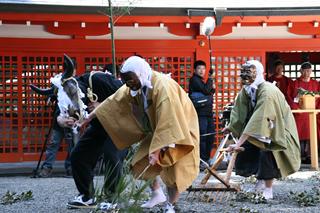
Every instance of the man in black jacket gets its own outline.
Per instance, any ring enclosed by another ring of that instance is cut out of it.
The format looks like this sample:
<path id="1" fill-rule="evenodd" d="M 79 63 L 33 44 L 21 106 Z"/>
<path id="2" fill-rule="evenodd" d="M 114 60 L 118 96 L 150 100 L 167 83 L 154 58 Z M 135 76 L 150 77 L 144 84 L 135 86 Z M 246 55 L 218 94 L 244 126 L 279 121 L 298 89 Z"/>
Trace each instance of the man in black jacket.
<path id="1" fill-rule="evenodd" d="M 194 63 L 194 73 L 190 80 L 189 87 L 189 95 L 195 106 L 198 116 L 200 128 L 200 156 L 202 160 L 207 161 L 210 159 L 210 154 L 214 138 L 213 135 L 201 136 L 201 135 L 214 132 L 213 119 L 213 95 L 215 91 L 213 85 L 213 81 L 211 76 L 212 72 L 211 68 L 209 72 L 209 77 L 207 81 L 208 82 L 204 82 L 204 78 L 206 70 L 206 62 L 199 60 Z M 201 105 L 197 104 L 196 100 L 200 98 Z M 200 163 L 200 169 L 203 169 L 205 167 Z"/>
<path id="2" fill-rule="evenodd" d="M 99 119 L 93 119 L 88 126 L 71 152 L 71 163 L 74 181 L 80 194 L 66 205 L 70 208 L 95 208 L 96 204 L 95 194 L 93 182 L 93 170 L 100 156 L 104 153 L 104 159 L 107 169 L 111 171 L 105 179 L 104 191 L 114 193 L 116 189 L 116 186 L 121 175 L 123 161 L 127 153 L 127 150 L 120 151 L 116 148 L 111 139 L 98 120 Z M 93 71 L 90 73 L 86 73 L 78 77 L 76 77 L 77 85 L 86 96 L 82 100 L 88 107 L 89 112 L 93 111 L 97 106 L 122 86 L 122 82 L 116 79 L 111 74 L 98 71 Z M 70 121 L 61 113 L 57 118 L 58 124 L 63 127 L 68 126 L 74 126 L 75 122 L 74 120 Z M 70 62 L 68 66 L 73 66 Z"/>
<path id="3" fill-rule="evenodd" d="M 116 186 L 120 177 L 124 159 L 127 153 L 127 150 L 120 151 L 116 148 L 111 139 L 98 120 L 99 119 L 93 119 L 85 130 L 83 134 L 74 148 L 71 154 L 71 163 L 74 180 L 80 195 L 66 205 L 70 208 L 94 208 L 96 205 L 94 194 L 93 175 L 93 169 L 102 153 L 104 153 L 104 159 L 106 166 L 110 171 L 109 177 L 106 177 L 104 189 L 106 191 L 115 192 Z M 114 78 L 111 74 L 100 72 L 96 72 L 95 74 L 91 73 L 87 73 L 80 76 L 77 80 L 80 88 L 83 92 L 87 91 L 87 88 L 91 89 L 93 96 L 90 100 L 89 92 L 88 92 L 84 101 L 88 106 L 89 112 L 93 111 L 97 106 L 122 86 L 122 82 Z"/>

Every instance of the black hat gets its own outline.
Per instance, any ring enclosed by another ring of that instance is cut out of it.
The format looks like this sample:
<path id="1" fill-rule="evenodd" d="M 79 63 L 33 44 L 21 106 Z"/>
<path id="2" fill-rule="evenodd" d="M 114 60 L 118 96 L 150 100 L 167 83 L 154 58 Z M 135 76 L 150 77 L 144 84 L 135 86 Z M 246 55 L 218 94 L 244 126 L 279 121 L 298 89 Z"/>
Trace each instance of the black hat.
<path id="1" fill-rule="evenodd" d="M 305 62 L 301 64 L 301 69 L 310 69 L 312 66 L 313 65 L 309 62 Z"/>

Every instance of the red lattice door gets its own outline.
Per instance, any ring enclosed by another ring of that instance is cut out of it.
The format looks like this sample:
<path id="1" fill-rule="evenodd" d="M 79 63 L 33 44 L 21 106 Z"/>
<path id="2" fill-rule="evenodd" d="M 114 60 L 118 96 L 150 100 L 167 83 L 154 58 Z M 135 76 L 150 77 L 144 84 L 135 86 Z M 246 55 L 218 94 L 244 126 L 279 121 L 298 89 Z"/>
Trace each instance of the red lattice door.
<path id="1" fill-rule="evenodd" d="M 146 53 L 141 55 L 151 66 L 155 71 L 166 73 L 171 73 L 171 77 L 175 80 L 187 91 L 190 77 L 191 77 L 193 71 L 194 55 L 193 53 L 187 54 L 186 53 L 182 54 L 156 54 Z M 100 56 L 94 55 L 96 56 L 84 56 L 84 67 L 86 73 L 93 70 L 102 70 L 106 64 L 111 64 L 112 62 L 111 56 Z M 124 54 L 119 53 L 121 54 L 117 54 L 116 60 L 118 67 L 130 56 L 135 54 L 123 53 Z"/>
<path id="2" fill-rule="evenodd" d="M 42 146 L 45 140 L 46 135 L 52 122 L 53 107 L 48 106 L 46 97 L 38 95 L 31 90 L 29 85 L 33 84 L 42 88 L 50 87 L 50 78 L 63 71 L 63 55 L 54 55 L 44 54 L 40 56 L 38 55 L 29 55 L 21 55 L 21 80 L 22 102 L 21 107 L 23 123 L 22 124 L 22 137 L 23 151 L 24 155 L 31 153 L 36 153 L 41 152 Z"/>
<path id="3" fill-rule="evenodd" d="M 18 76 L 21 74 L 18 68 L 19 64 L 18 55 L 13 55 L 5 54 L 0 56 L 0 121 L 0 156 L 1 154 L 0 162 L 8 160 L 15 160 L 21 158 L 21 147 L 18 142 L 21 138 L 21 122 L 19 119 L 20 115 L 18 110 L 21 100 L 21 90 L 20 83 L 18 80 Z"/>
<path id="4" fill-rule="evenodd" d="M 0 108 L 1 114 L 0 129 L 1 133 L 0 138 L 0 151 L 1 155 L 0 162 L 14 162 L 30 160 L 37 160 L 39 152 L 40 152 L 50 125 L 51 125 L 53 109 L 47 105 L 45 97 L 37 95 L 30 89 L 29 85 L 34 84 L 41 87 L 50 87 L 50 78 L 56 74 L 62 72 L 63 66 L 63 55 L 43 53 L 33 54 L 28 53 L 22 54 L 17 54 L 8 55 L 0 55 L 0 76 L 1 80 L 0 91 Z M 64 144 L 59 150 L 66 150 Z"/>
<path id="5" fill-rule="evenodd" d="M 181 86 L 183 88 L 188 92 L 189 82 L 193 72 L 194 55 L 195 54 L 191 52 L 189 53 L 185 53 L 185 52 L 180 54 L 179 53 L 171 54 L 143 54 L 143 56 L 151 66 L 154 70 L 164 73 L 171 74 L 171 78 L 172 78 L 178 82 Z"/>
<path id="6" fill-rule="evenodd" d="M 213 69 L 215 72 L 214 85 L 215 83 L 216 92 L 214 96 L 214 107 L 213 105 L 214 113 L 214 119 L 216 131 L 219 131 L 223 128 L 222 123 L 222 117 L 223 107 L 235 100 L 237 94 L 241 88 L 240 75 L 240 70 L 241 66 L 245 61 L 253 59 L 260 60 L 264 65 L 264 58 L 263 54 L 255 53 L 236 53 L 232 54 L 216 54 L 212 57 Z M 218 133 L 214 144 L 218 145 L 224 135 Z"/>
<path id="7" fill-rule="evenodd" d="M 28 87 L 31 83 L 41 87 L 50 87 L 50 78 L 63 71 L 63 54 L 55 53 L 29 53 L 6 54 L 0 55 L 0 78 L 1 82 L 0 87 L 0 156 L 0 162 L 15 162 L 37 160 L 41 151 L 46 135 L 51 124 L 53 109 L 47 105 L 45 97 L 36 94 Z M 154 70 L 166 73 L 171 73 L 171 77 L 174 79 L 187 91 L 189 80 L 192 74 L 192 69 L 194 61 L 194 53 L 147 53 L 142 55 L 150 64 Z M 107 55 L 93 54 L 89 56 L 76 54 L 76 55 L 69 54 L 77 63 L 77 75 L 93 70 L 102 70 L 105 64 L 111 63 L 111 57 Z M 121 65 L 126 58 L 135 54 L 127 52 L 117 54 L 117 64 Z M 65 157 L 67 145 L 62 142 L 56 159 L 61 160 Z"/>

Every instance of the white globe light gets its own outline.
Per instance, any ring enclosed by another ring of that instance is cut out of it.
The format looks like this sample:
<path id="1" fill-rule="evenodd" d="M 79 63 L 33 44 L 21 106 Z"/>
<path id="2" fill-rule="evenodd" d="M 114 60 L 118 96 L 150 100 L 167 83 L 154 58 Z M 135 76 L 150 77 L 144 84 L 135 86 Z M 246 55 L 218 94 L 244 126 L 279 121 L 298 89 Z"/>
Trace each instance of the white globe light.
<path id="1" fill-rule="evenodd" d="M 202 27 L 202 33 L 207 36 L 208 36 L 212 34 L 214 30 L 216 25 L 215 20 L 214 18 L 210 17 L 206 17 L 204 20 Z"/>

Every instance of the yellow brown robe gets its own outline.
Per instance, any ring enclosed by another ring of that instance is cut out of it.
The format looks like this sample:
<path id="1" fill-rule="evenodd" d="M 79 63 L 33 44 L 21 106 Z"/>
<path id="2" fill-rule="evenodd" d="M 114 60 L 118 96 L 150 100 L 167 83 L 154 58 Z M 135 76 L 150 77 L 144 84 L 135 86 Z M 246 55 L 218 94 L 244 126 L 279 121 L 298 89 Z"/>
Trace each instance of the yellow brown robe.
<path id="1" fill-rule="evenodd" d="M 151 166 L 143 175 L 143 179 L 148 179 L 153 178 L 160 174 L 162 179 L 168 187 L 176 187 L 180 193 L 190 186 L 199 173 L 199 127 L 197 115 L 192 103 L 183 89 L 172 79 L 163 74 L 159 73 L 153 71 L 151 81 L 153 89 L 147 89 L 147 106 L 146 113 L 151 129 L 145 128 L 143 118 L 144 113 L 141 94 L 134 97 L 130 96 L 130 89 L 124 85 L 118 91 L 103 102 L 99 106 L 95 111 L 97 117 L 114 142 L 118 149 L 123 149 L 141 141 L 140 147 L 134 157 L 132 164 L 132 170 L 136 178 L 144 169 L 149 163 L 148 157 L 150 153 L 163 148 L 168 147 L 160 152 L 160 165 Z M 135 116 L 137 107 L 140 111 L 141 116 Z M 168 146 L 175 144 L 174 149 Z"/>

